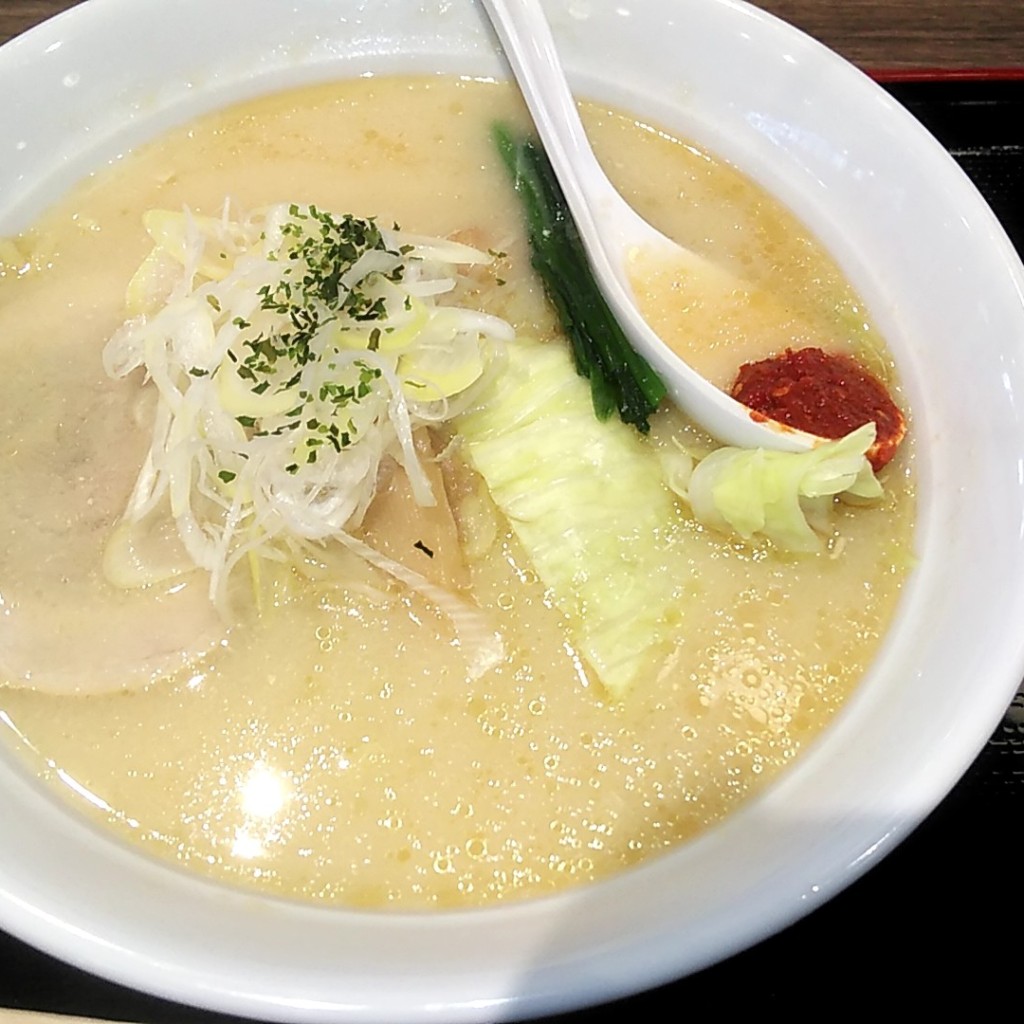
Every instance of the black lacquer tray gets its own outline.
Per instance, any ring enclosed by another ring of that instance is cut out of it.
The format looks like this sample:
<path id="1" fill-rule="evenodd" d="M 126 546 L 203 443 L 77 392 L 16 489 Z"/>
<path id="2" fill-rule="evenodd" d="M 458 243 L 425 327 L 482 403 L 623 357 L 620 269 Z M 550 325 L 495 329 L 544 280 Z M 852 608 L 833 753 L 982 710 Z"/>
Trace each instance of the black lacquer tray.
<path id="1" fill-rule="evenodd" d="M 1024 696 L 1019 696 L 969 772 L 934 813 L 901 846 L 854 885 L 807 918 L 749 950 L 689 978 L 622 1001 L 548 1019 L 548 1024 L 599 1024 L 684 1018 L 690 1014 L 714 1013 L 717 1021 L 768 1008 L 796 1021 L 864 1013 L 883 1021 L 898 1013 L 952 1009 L 961 999 L 968 1016 L 995 1019 L 1020 1004 L 1015 992 L 1021 956 L 1015 931 L 1024 845 L 1019 822 L 1024 823 Z M 886 88 L 932 131 L 964 168 L 991 205 L 1020 252 L 1024 253 L 1024 76 L 967 74 L 910 80 L 879 75 Z M 0 1006 L 151 1024 L 223 1024 L 237 1019 L 185 1008 L 115 986 L 57 962 L 0 932 Z"/>

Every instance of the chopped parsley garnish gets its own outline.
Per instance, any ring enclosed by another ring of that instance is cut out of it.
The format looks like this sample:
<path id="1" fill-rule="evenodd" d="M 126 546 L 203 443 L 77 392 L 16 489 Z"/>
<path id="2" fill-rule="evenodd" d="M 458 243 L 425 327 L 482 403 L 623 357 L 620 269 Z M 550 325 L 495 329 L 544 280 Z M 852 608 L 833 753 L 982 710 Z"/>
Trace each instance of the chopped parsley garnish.
<path id="1" fill-rule="evenodd" d="M 278 258 L 282 270 L 276 283 L 264 286 L 258 291 L 260 313 L 250 319 L 235 317 L 231 323 L 241 331 L 242 339 L 229 354 L 238 376 L 257 398 L 291 393 L 300 383 L 306 365 L 323 361 L 327 374 L 317 375 L 315 388 L 301 391 L 285 416 L 289 422 L 266 422 L 259 415 L 237 415 L 236 420 L 256 436 L 276 436 L 293 431 L 304 431 L 305 464 L 313 464 L 325 443 L 337 452 L 355 442 L 357 434 L 349 409 L 372 395 L 382 370 L 363 361 L 337 358 L 343 347 L 332 341 L 331 331 L 348 332 L 351 321 L 376 321 L 388 316 L 387 304 L 375 282 L 380 279 L 398 284 L 404 276 L 402 253 L 389 249 L 374 220 L 332 215 L 317 208 L 292 205 L 282 231 L 285 242 Z M 378 353 L 383 332 L 379 326 L 371 328 L 365 350 Z M 382 253 L 385 259 L 365 261 L 367 273 L 351 275 L 354 267 L 369 253 Z M 256 331 L 254 323 L 266 324 L 269 318 L 275 326 Z M 285 467 L 288 473 L 298 473 L 298 462 Z"/>

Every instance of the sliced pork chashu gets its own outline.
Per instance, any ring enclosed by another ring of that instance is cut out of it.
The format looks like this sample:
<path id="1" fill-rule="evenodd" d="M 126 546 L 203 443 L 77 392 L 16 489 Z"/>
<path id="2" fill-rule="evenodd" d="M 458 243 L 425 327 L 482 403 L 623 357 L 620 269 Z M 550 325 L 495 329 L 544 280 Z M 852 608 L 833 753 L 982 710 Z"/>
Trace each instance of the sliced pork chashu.
<path id="1" fill-rule="evenodd" d="M 58 324 L 66 313 L 54 307 L 52 325 L 39 317 L 27 332 L 16 320 L 16 308 L 0 308 L 0 348 L 6 368 L 0 386 L 0 686 L 27 686 L 54 693 L 88 694 L 144 685 L 188 663 L 224 638 L 226 628 L 208 599 L 206 574 L 192 573 L 147 590 L 121 591 L 105 581 L 102 565 L 105 544 L 124 507 L 149 443 L 137 420 L 138 382 L 111 382 L 103 373 L 96 349 L 73 338 L 62 342 Z"/>

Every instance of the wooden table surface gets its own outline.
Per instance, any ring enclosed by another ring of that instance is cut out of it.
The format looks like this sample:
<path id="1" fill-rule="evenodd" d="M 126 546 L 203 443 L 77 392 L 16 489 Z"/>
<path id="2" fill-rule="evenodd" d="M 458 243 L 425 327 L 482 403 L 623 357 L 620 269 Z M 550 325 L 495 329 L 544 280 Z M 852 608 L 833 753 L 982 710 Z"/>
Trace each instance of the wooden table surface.
<path id="1" fill-rule="evenodd" d="M 1024 69 L 1024 0 L 759 0 L 757 4 L 808 32 L 867 70 L 1006 68 Z M 52 15 L 86 0 L 0 0 L 0 43 Z"/>

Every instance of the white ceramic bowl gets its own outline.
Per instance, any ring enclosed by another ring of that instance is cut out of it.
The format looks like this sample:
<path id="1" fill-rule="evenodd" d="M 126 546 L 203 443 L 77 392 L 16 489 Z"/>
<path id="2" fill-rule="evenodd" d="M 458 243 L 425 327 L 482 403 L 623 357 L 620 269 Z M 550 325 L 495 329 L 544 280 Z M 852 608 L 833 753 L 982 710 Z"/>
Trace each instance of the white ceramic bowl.
<path id="1" fill-rule="evenodd" d="M 547 1013 L 628 993 L 692 971 L 758 940 L 816 906 L 873 864 L 936 804 L 979 751 L 1021 679 L 1024 611 L 1024 274 L 1007 238 L 966 178 L 927 133 L 877 87 L 841 59 L 769 16 L 734 0 L 550 0 L 549 11 L 577 92 L 635 111 L 705 143 L 746 170 L 795 210 L 837 256 L 890 340 L 907 385 L 918 443 L 920 558 L 888 640 L 864 683 L 829 732 L 770 791 L 696 842 L 616 879 L 549 899 L 480 912 L 407 915 L 342 912 L 266 900 L 185 876 L 122 847 L 50 797 L 6 754 L 0 761 L 0 925 L 59 957 L 132 986 L 203 1006 L 269 1019 L 315 1021 L 479 1020 Z M 492 38 L 472 0 L 94 0 L 6 45 L 0 53 L 0 95 L 17 98 L 0 106 L 0 233 L 14 232 L 87 171 L 171 124 L 239 98 L 301 82 L 374 72 L 417 70 L 503 74 Z"/>

